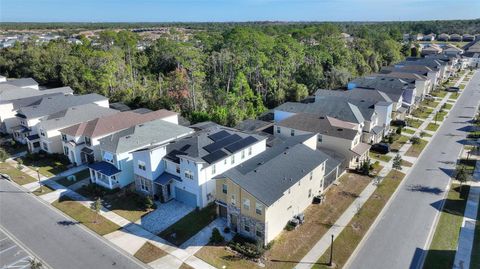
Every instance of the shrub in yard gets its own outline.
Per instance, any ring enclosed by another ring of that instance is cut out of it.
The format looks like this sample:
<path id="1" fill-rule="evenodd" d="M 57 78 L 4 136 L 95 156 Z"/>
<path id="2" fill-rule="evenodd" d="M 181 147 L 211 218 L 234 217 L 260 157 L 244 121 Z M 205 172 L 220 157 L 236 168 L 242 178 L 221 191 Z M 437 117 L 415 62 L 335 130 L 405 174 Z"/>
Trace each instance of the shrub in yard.
<path id="1" fill-rule="evenodd" d="M 212 230 L 212 233 L 210 239 L 210 243 L 215 244 L 219 244 L 223 242 L 224 242 L 224 237 L 223 237 L 217 227 Z"/>
<path id="2" fill-rule="evenodd" d="M 23 168 L 23 160 L 19 158 L 16 159 L 17 163 L 17 169 L 20 170 Z"/>
<path id="3" fill-rule="evenodd" d="M 420 138 L 415 136 L 414 136 L 410 138 L 410 141 L 413 145 L 421 143 L 420 142 Z"/>
<path id="4" fill-rule="evenodd" d="M 402 127 L 401 126 L 396 129 L 396 133 L 397 135 L 401 135 L 402 133 Z"/>
<path id="5" fill-rule="evenodd" d="M 236 234 L 232 240 L 233 241 L 230 241 L 228 245 L 232 250 L 236 251 L 241 254 L 248 258 L 254 259 L 258 259 L 262 256 L 264 252 L 264 248 L 256 241 L 252 239 L 244 237 L 238 234 Z"/>
<path id="6" fill-rule="evenodd" d="M 295 229 L 295 227 L 292 223 L 288 222 L 284 229 L 288 231 L 291 231 Z"/>
<path id="7" fill-rule="evenodd" d="M 2 148 L 0 148 L 0 162 L 4 162 L 8 157 L 9 156 L 7 152 Z"/>
<path id="8" fill-rule="evenodd" d="M 393 135 L 389 135 L 388 138 L 388 142 L 389 144 L 393 144 L 394 140 L 394 139 Z"/>
<path id="9" fill-rule="evenodd" d="M 146 196 L 145 199 L 145 207 L 148 209 L 153 209 L 155 206 L 155 204 L 153 200 L 150 196 Z"/>

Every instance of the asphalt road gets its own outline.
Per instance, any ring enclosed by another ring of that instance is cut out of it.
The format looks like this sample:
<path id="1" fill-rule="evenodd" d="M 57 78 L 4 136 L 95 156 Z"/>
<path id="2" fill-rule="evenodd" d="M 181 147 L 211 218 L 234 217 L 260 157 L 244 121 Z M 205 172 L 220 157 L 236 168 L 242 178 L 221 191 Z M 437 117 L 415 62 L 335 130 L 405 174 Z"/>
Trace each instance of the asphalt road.
<path id="1" fill-rule="evenodd" d="M 435 219 L 449 183 L 449 177 L 455 167 L 455 163 L 460 153 L 466 134 L 464 130 L 459 130 L 469 125 L 468 121 L 474 116 L 480 99 L 480 72 L 477 72 L 468 85 L 447 118 L 410 173 L 375 228 L 358 251 L 356 256 L 352 258 L 349 268 L 354 269 L 386 269 L 403 269 L 407 268 L 414 269 L 420 266 L 422 258 L 426 253 L 427 244 L 432 228 Z"/>
<path id="2" fill-rule="evenodd" d="M 120 252 L 109 244 L 78 225 L 61 225 L 62 221 L 70 221 L 66 217 L 30 195 L 10 182 L 0 178 L 0 225 L 49 266 L 55 269 L 77 269 L 94 268 L 98 269 L 145 268 L 134 260 Z"/>
<path id="3" fill-rule="evenodd" d="M 30 261 L 34 258 L 24 249 L 5 233 L 0 229 L 0 268 L 4 269 L 23 268 L 30 268 Z"/>

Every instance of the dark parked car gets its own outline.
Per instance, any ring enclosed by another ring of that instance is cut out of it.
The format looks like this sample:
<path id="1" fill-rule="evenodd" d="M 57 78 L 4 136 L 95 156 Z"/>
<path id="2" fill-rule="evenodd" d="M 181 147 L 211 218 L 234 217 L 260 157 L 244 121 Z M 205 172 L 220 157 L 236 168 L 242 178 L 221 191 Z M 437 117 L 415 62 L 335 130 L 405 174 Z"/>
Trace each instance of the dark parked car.
<path id="1" fill-rule="evenodd" d="M 392 126 L 397 126 L 406 127 L 407 124 L 406 123 L 404 120 L 392 120 L 391 123 Z"/>
<path id="2" fill-rule="evenodd" d="M 390 152 L 390 146 L 388 144 L 384 143 L 380 143 L 372 145 L 370 150 L 373 152 L 379 153 L 382 154 L 386 154 Z"/>
<path id="3" fill-rule="evenodd" d="M 458 92 L 460 90 L 459 87 L 450 87 L 445 90 L 448 92 Z"/>

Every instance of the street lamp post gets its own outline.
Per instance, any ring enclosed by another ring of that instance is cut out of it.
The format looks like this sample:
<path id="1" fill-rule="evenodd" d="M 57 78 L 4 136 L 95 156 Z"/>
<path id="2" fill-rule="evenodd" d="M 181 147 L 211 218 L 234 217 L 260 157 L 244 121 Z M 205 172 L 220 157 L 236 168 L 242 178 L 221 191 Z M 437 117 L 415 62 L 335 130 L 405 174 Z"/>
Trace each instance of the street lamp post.
<path id="1" fill-rule="evenodd" d="M 334 240 L 334 236 L 332 233 L 331 238 L 331 244 L 330 253 L 329 266 L 332 266 L 333 264 L 333 246 Z"/>
<path id="2" fill-rule="evenodd" d="M 39 171 L 39 168 L 36 168 L 37 175 L 40 191 L 42 194 L 43 190 L 41 183 Z"/>

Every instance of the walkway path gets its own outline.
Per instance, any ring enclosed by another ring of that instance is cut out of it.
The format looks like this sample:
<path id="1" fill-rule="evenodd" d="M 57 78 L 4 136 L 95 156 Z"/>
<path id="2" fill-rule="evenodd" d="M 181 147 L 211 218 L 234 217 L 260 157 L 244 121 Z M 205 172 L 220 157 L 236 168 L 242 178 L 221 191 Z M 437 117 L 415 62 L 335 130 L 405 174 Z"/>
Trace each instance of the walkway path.
<path id="1" fill-rule="evenodd" d="M 213 267 L 193 255 L 208 242 L 213 227 L 221 227 L 222 223 L 215 221 L 206 227 L 179 248 L 171 244 L 165 240 L 144 229 L 139 225 L 131 222 L 103 206 L 99 214 L 122 228 L 103 237 L 132 255 L 148 241 L 169 254 L 149 264 L 152 268 L 168 268 L 177 269 L 184 263 L 196 269 L 215 269 Z M 84 181 L 76 183 L 69 187 L 64 186 L 55 181 L 56 178 L 71 175 L 85 168 L 86 167 L 75 167 L 57 175 L 56 177 L 48 178 L 44 176 L 40 175 L 41 184 L 46 185 L 55 190 L 39 197 L 49 203 L 52 203 L 64 195 L 68 196 L 88 208 L 90 208 L 92 201 L 74 191 L 80 187 Z M 36 190 L 39 186 L 38 181 L 21 186 L 31 191 Z M 37 177 L 37 172 L 26 166 L 21 169 L 26 174 Z M 7 160 L 7 163 L 14 167 L 17 167 L 17 162 L 12 158 Z"/>
<path id="2" fill-rule="evenodd" d="M 295 267 L 297 269 L 310 269 L 321 257 L 330 246 L 332 234 L 336 238 L 350 222 L 357 212 L 376 190 L 376 185 L 372 180 L 358 197 L 346 210 L 335 223 L 322 237 L 314 246 L 301 260 Z M 412 145 L 411 143 L 407 142 L 400 148 L 398 152 L 391 152 L 386 155 L 392 157 L 389 162 L 379 161 L 383 167 L 379 174 L 380 177 L 385 177 L 392 170 L 393 158 L 398 154 L 402 155 L 402 159 L 414 164 L 418 158 L 416 157 L 406 156 L 405 154 Z M 425 119 L 421 119 L 423 122 L 419 128 L 415 128 L 409 127 L 409 129 L 415 129 L 415 134 L 404 134 L 407 136 L 420 136 L 420 132 L 425 131 L 427 125 L 434 121 L 434 116 L 441 108 L 443 104 L 447 102 L 451 94 L 452 93 L 447 93 L 446 95 L 434 109 L 432 113 Z M 402 172 L 406 173 L 406 177 L 410 172 L 411 168 L 404 166 Z M 422 139 L 429 141 L 433 139 L 433 137 L 423 137 Z M 375 226 L 375 222 L 365 236 L 366 238 L 370 230 Z M 382 211 L 377 218 L 380 218 L 383 212 Z M 434 135 L 435 132 L 426 131 Z M 447 113 L 444 120 L 445 120 L 448 115 Z M 459 81 L 463 80 L 463 76 Z"/>
<path id="3" fill-rule="evenodd" d="M 478 209 L 480 196 L 480 163 L 477 160 L 474 175 L 474 181 L 470 185 L 470 189 L 461 229 L 456 253 L 453 268 L 458 269 L 466 269 L 470 268 L 470 260 L 472 252 L 475 230 Z"/>

